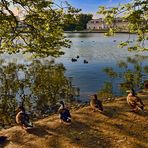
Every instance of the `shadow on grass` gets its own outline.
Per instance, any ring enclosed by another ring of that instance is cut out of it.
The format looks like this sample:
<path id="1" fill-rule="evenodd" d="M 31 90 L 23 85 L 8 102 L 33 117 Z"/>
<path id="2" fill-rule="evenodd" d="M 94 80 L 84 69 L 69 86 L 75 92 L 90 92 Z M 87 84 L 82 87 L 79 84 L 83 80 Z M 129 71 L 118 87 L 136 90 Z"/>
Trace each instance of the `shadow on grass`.
<path id="1" fill-rule="evenodd" d="M 27 130 L 27 133 L 35 135 L 39 137 L 42 137 L 49 134 L 47 131 L 45 126 L 36 125 L 36 126 L 32 128 Z"/>
<path id="2" fill-rule="evenodd" d="M 64 144 L 67 143 L 69 144 L 69 147 L 74 147 L 97 148 L 102 148 L 115 147 L 115 143 L 117 140 L 121 140 L 125 137 L 129 137 L 132 143 L 133 137 L 136 142 L 131 144 L 130 146 L 135 145 L 135 147 L 143 147 L 146 142 L 146 134 L 144 133 L 146 129 L 146 123 L 139 123 L 139 121 L 146 121 L 146 117 L 148 114 L 147 109 L 144 114 L 138 113 L 139 114 L 130 113 L 129 111 L 130 107 L 126 104 L 126 100 L 118 104 L 117 102 L 104 105 L 104 113 L 96 112 L 92 112 L 91 108 L 85 108 L 79 111 L 72 114 L 73 119 L 72 124 L 68 126 L 69 125 L 60 124 L 56 121 L 58 117 L 44 119 L 44 121 L 37 124 L 33 128 L 28 131 L 28 135 L 25 134 L 27 141 L 19 136 L 18 137 L 16 142 L 20 145 L 28 146 L 33 147 L 35 143 L 32 143 L 32 140 L 36 141 L 41 140 L 46 141 L 43 145 L 55 148 L 65 147 Z M 18 135 L 21 135 L 21 131 L 19 131 L 17 134 Z M 32 137 L 32 135 L 36 135 L 38 139 L 36 137 Z M 112 135 L 113 132 L 116 135 Z M 29 138 L 29 133 L 31 135 Z"/>
<path id="3" fill-rule="evenodd" d="M 140 126 L 141 128 L 140 123 L 138 127 L 137 125 L 137 130 L 135 126 L 133 130 L 131 127 L 131 126 L 116 124 L 111 124 L 109 125 L 119 130 L 120 133 L 122 133 L 122 135 L 129 136 L 136 139 L 136 141 L 137 141 L 141 142 L 146 143 L 146 141 L 147 137 L 146 137 L 142 134 L 141 133 L 141 129 Z"/>
<path id="4" fill-rule="evenodd" d="M 91 148 L 102 147 L 109 147 L 111 146 L 111 142 L 103 136 L 101 132 L 97 130 L 97 131 L 94 132 L 94 129 L 91 128 L 91 126 L 89 126 L 83 123 L 84 122 L 77 121 L 75 120 L 70 126 L 62 125 L 55 129 L 51 129 L 49 130 L 54 132 L 62 138 L 63 137 L 68 138 L 70 142 L 76 144 L 78 146 Z"/>

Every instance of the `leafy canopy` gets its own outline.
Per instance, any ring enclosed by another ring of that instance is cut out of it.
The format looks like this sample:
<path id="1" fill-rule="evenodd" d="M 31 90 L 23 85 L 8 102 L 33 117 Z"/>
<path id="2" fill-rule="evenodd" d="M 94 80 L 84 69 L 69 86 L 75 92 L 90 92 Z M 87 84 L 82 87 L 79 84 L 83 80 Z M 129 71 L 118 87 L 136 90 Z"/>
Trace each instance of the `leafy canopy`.
<path id="1" fill-rule="evenodd" d="M 64 26 L 64 30 L 67 31 L 82 30 L 86 30 L 87 27 L 86 26 L 89 20 L 91 20 L 93 16 L 92 14 L 85 14 L 81 13 L 76 16 L 76 20 L 72 22 L 72 20 L 70 23 L 66 23 Z"/>
<path id="2" fill-rule="evenodd" d="M 114 35 L 114 34 L 117 30 L 117 28 L 114 28 L 115 24 L 115 20 L 117 17 L 121 17 L 123 21 L 128 21 L 128 26 L 129 33 L 136 33 L 137 35 L 136 45 L 135 43 L 134 47 L 130 41 L 129 42 L 130 36 L 129 38 L 126 42 L 122 42 L 120 43 L 120 47 L 128 46 L 128 50 L 130 51 L 137 50 L 143 51 L 144 50 L 148 50 L 148 48 L 146 48 L 144 43 L 146 39 L 147 41 L 148 39 L 148 35 L 147 37 L 148 31 L 148 9 L 147 0 L 132 0 L 131 2 L 123 5 L 119 5 L 118 7 L 110 8 L 109 9 L 103 6 L 100 6 L 99 9 L 98 13 L 103 15 L 104 16 L 104 20 L 110 27 L 106 35 L 111 36 L 109 35 Z"/>
<path id="3" fill-rule="evenodd" d="M 66 70 L 62 64 L 55 64 L 54 61 L 45 60 L 39 61 L 41 60 L 33 60 L 33 62 L 28 65 L 24 64 L 17 64 L 14 62 L 8 62 L 8 63 L 4 60 L 0 60 L 0 83 L 1 81 L 0 90 L 0 124 L 2 123 L 5 125 L 10 124 L 14 124 L 15 122 L 15 116 L 18 105 L 23 105 L 27 111 L 31 112 L 33 120 L 35 118 L 40 118 L 44 116 L 46 114 L 50 115 L 49 114 L 56 111 L 56 103 L 60 101 L 58 100 L 65 99 L 63 100 L 67 102 L 73 100 L 74 100 L 74 98 L 77 94 L 76 89 L 72 85 L 71 79 L 66 77 L 64 74 Z"/>
<path id="4" fill-rule="evenodd" d="M 64 53 L 59 49 L 62 47 L 70 47 L 70 41 L 65 38 L 62 27 L 65 24 L 75 19 L 75 15 L 81 10 L 73 8 L 70 4 L 66 2 L 58 4 L 51 0 L 30 0 L 32 1 L 26 0 L 1 0 L 0 3 L 0 52 L 2 53 L 6 52 L 11 54 L 12 53 L 16 53 L 21 51 L 23 53 L 29 52 L 37 56 L 47 56 L 51 55 L 56 57 Z M 17 17 L 14 12 L 14 8 L 18 10 L 19 14 Z"/>

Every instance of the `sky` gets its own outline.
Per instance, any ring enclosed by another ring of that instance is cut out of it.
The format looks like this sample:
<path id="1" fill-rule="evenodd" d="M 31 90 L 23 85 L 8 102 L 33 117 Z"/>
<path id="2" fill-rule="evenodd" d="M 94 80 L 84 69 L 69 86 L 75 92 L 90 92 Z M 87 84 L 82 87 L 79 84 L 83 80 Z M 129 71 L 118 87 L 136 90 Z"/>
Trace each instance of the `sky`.
<path id="1" fill-rule="evenodd" d="M 96 15 L 97 10 L 98 12 L 98 7 L 100 6 L 104 6 L 108 7 L 119 6 L 117 5 L 127 3 L 132 1 L 130 0 L 67 0 L 70 4 L 76 8 L 81 8 L 83 13 L 90 13 L 94 14 L 94 16 L 95 18 L 100 17 Z"/>
<path id="2" fill-rule="evenodd" d="M 101 16 L 96 13 L 98 10 L 99 6 L 103 6 L 110 7 L 119 6 L 117 5 L 127 3 L 133 1 L 131 0 L 65 0 L 69 3 L 73 6 L 73 7 L 78 8 L 83 10 L 80 12 L 85 13 L 90 13 L 94 15 L 93 19 L 94 18 L 100 18 Z M 18 10 L 15 8 L 13 8 L 13 10 L 17 16 L 18 15 L 21 15 L 19 14 L 18 14 Z M 64 0 L 52 0 L 59 3 L 66 1 Z"/>

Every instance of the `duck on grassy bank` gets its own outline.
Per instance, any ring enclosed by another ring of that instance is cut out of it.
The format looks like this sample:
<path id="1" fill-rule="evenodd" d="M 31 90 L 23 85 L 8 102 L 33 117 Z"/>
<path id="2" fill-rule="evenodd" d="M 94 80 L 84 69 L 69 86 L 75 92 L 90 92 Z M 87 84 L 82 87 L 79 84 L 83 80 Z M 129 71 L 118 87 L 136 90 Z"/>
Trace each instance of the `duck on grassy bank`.
<path id="1" fill-rule="evenodd" d="M 33 126 L 31 122 L 30 121 L 28 114 L 26 114 L 25 109 L 23 106 L 19 106 L 17 110 L 18 114 L 17 112 L 16 119 L 16 123 L 22 127 L 23 129 L 27 130 L 28 128 L 32 128 Z"/>
<path id="2" fill-rule="evenodd" d="M 70 112 L 65 106 L 65 105 L 63 101 L 60 101 L 60 105 L 61 105 L 59 109 L 58 110 L 59 115 L 60 117 L 61 123 L 68 124 L 68 125 L 71 124 L 71 116 Z"/>
<path id="3" fill-rule="evenodd" d="M 103 107 L 102 102 L 98 99 L 97 94 L 95 94 L 91 96 L 90 99 L 90 104 L 91 108 L 95 111 L 99 111 L 103 112 Z"/>
<path id="4" fill-rule="evenodd" d="M 131 107 L 133 112 L 138 112 L 139 110 L 142 111 L 144 110 L 144 105 L 141 99 L 141 98 L 138 97 L 135 92 L 134 89 L 129 90 L 125 91 L 128 92 L 127 98 L 127 102 Z"/>

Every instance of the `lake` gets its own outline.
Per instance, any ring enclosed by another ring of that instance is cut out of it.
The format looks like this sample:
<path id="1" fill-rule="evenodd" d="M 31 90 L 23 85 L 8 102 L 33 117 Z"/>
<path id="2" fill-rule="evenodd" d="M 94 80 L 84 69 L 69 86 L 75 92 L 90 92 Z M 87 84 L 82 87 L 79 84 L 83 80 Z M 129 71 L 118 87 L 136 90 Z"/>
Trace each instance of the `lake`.
<path id="1" fill-rule="evenodd" d="M 58 102 L 61 100 L 71 104 L 79 102 L 87 102 L 90 95 L 98 92 L 99 98 L 104 99 L 125 94 L 128 87 L 133 87 L 137 90 L 140 89 L 144 80 L 148 80 L 148 52 L 130 52 L 125 48 L 118 48 L 119 41 L 125 41 L 129 38 L 128 34 L 118 34 L 113 37 L 106 37 L 101 33 L 69 33 L 65 34 L 72 42 L 71 48 L 67 49 L 61 49 L 66 53 L 59 58 L 55 58 L 53 63 L 52 57 L 35 59 L 32 59 L 29 53 L 24 55 L 20 54 L 16 54 L 10 55 L 6 54 L 0 55 L 0 94 L 1 98 L 0 100 L 1 110 L 2 125 L 11 123 L 15 124 L 15 114 L 17 106 L 21 104 L 25 105 L 26 111 L 30 112 L 33 118 L 37 119 L 58 111 Z M 135 35 L 131 35 L 130 41 L 135 40 Z M 77 62 L 72 62 L 72 58 L 77 59 Z M 89 63 L 84 63 L 85 59 Z"/>
<path id="2" fill-rule="evenodd" d="M 68 34 L 64 34 L 72 41 L 72 45 L 71 48 L 67 49 L 61 49 L 66 53 L 59 58 L 55 59 L 56 63 L 63 63 L 66 69 L 65 76 L 69 77 L 72 81 L 72 85 L 77 88 L 77 86 L 80 90 L 80 99 L 84 100 L 88 98 L 89 95 L 98 92 L 103 86 L 105 81 L 111 81 L 110 77 L 104 72 L 103 73 L 103 68 L 106 67 L 112 67 L 114 71 L 119 72 L 123 72 L 125 71 L 117 66 L 117 64 L 120 60 L 127 62 L 127 57 L 134 58 L 138 55 L 146 57 L 139 60 L 141 66 L 145 66 L 148 65 L 148 51 L 142 52 L 130 52 L 125 48 L 119 48 L 118 45 L 120 41 L 125 41 L 129 38 L 128 34 L 119 33 L 112 37 L 104 37 L 104 33 L 66 33 Z M 31 59 L 26 55 L 16 54 L 18 55 L 11 55 L 3 54 L 5 55 L 1 55 L 1 59 L 5 59 L 7 61 L 16 61 L 23 64 L 26 63 L 31 63 Z M 112 81 L 113 85 L 113 91 L 114 95 L 121 95 L 121 91 L 119 89 L 119 83 L 123 81 L 120 77 L 116 78 Z M 134 41 L 137 37 L 134 35 L 130 35 L 130 41 Z M 148 79 L 148 76 L 144 73 L 143 72 L 142 79 L 143 80 Z M 128 69 L 133 69 L 134 65 L 130 63 L 128 63 Z M 76 56 L 79 56 L 76 63 L 71 61 L 72 58 L 76 58 Z M 88 60 L 88 63 L 84 64 L 84 60 Z M 148 46 L 148 42 L 146 42 L 145 45 Z M 45 59 L 49 59 L 51 58 L 47 58 Z"/>
<path id="3" fill-rule="evenodd" d="M 119 33 L 112 37 L 104 37 L 104 33 L 70 33 L 65 35 L 72 41 L 72 45 L 70 49 L 63 49 L 64 52 L 65 50 L 65 55 L 61 56 L 60 58 L 56 59 L 56 62 L 60 62 L 63 63 L 67 70 L 66 72 L 66 76 L 71 77 L 72 77 L 72 79 L 73 85 L 80 88 L 80 94 L 82 98 L 88 98 L 88 95 L 98 92 L 102 87 L 104 83 L 104 81 L 109 81 L 109 77 L 103 72 L 103 68 L 106 67 L 111 67 L 116 71 L 121 71 L 121 69 L 117 66 L 117 62 L 121 61 L 126 61 L 128 56 L 134 59 L 135 55 L 139 55 L 148 56 L 148 51 L 142 52 L 130 52 L 125 48 L 119 48 L 118 46 L 119 42 L 123 41 L 127 41 L 127 40 L 129 36 L 128 34 L 121 34 Z M 120 95 L 121 93 L 118 88 L 118 83 L 123 80 L 119 79 L 114 80 L 114 89 L 113 91 L 115 95 Z M 148 59 L 147 56 L 144 60 L 140 61 L 142 65 L 143 66 L 148 65 Z M 134 41 L 136 38 L 136 36 L 131 34 L 130 41 Z M 77 54 L 79 57 L 76 62 L 72 62 L 71 60 L 72 58 L 76 58 Z M 88 64 L 84 64 L 84 59 L 88 60 Z M 129 69 L 132 69 L 132 65 L 129 64 Z M 148 79 L 148 75 L 147 77 L 145 74 L 144 79 Z M 144 44 L 147 46 L 148 42 Z"/>

